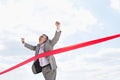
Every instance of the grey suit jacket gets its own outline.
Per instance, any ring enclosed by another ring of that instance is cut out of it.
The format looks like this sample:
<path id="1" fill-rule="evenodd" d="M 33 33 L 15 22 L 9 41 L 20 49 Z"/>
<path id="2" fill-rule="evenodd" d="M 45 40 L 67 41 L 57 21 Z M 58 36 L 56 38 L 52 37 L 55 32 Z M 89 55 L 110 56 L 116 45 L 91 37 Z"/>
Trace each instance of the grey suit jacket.
<path id="1" fill-rule="evenodd" d="M 56 31 L 56 32 L 52 40 L 48 39 L 45 43 L 44 46 L 44 50 L 45 52 L 53 50 L 54 45 L 57 43 L 61 34 L 61 31 L 59 32 Z M 39 54 L 40 44 L 38 44 L 35 46 L 33 46 L 27 43 L 25 43 L 24 46 L 31 50 L 35 51 L 35 55 Z M 47 58 L 51 66 L 52 71 L 53 70 L 56 70 L 57 66 L 56 63 L 55 58 L 52 54 L 52 56 L 47 56 Z M 33 67 L 33 73 L 35 69 Z"/>

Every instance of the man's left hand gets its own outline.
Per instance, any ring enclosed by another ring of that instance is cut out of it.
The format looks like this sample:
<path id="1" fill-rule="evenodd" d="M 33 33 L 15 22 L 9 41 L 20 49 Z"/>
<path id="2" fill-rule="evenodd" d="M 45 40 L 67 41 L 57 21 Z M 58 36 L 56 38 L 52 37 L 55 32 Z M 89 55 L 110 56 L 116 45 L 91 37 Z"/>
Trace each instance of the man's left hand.
<path id="1" fill-rule="evenodd" d="M 60 22 L 58 21 L 57 20 L 55 24 L 58 30 L 59 28 L 60 30 Z"/>

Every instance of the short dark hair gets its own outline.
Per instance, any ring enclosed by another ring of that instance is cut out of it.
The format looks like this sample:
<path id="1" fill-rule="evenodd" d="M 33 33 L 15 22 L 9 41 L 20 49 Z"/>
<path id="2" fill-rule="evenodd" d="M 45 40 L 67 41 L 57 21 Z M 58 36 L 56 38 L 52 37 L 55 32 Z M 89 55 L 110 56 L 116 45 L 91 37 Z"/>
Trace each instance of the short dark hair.
<path id="1" fill-rule="evenodd" d="M 45 34 L 41 34 L 44 35 L 46 38 L 46 42 L 48 40 L 48 36 Z"/>

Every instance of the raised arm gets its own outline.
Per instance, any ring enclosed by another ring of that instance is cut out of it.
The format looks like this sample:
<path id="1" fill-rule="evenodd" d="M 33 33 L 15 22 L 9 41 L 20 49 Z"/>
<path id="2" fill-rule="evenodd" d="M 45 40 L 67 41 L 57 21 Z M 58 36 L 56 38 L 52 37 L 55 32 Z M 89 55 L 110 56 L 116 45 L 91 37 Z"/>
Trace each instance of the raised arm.
<path id="1" fill-rule="evenodd" d="M 31 50 L 35 51 L 36 47 L 37 46 L 33 46 L 27 43 L 25 43 L 25 39 L 23 38 L 21 38 L 22 45 L 23 43 L 25 47 Z"/>
<path id="2" fill-rule="evenodd" d="M 56 24 L 57 30 L 55 34 L 55 35 L 51 41 L 52 45 L 54 46 L 58 41 L 60 37 L 61 33 L 60 26 L 60 22 L 56 21 L 55 26 Z"/>

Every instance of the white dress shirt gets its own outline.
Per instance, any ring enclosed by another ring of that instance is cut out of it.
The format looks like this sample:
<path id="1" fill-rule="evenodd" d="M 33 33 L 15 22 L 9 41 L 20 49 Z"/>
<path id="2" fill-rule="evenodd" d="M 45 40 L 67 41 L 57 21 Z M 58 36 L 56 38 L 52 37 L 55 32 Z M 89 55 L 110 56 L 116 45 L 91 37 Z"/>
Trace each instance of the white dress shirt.
<path id="1" fill-rule="evenodd" d="M 43 58 L 39 58 L 40 66 L 42 67 L 48 65 L 46 64 L 50 64 L 49 63 L 46 57 L 41 57 Z M 40 47 L 39 52 L 40 53 L 44 53 L 44 45 L 43 43 Z"/>

